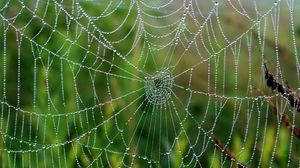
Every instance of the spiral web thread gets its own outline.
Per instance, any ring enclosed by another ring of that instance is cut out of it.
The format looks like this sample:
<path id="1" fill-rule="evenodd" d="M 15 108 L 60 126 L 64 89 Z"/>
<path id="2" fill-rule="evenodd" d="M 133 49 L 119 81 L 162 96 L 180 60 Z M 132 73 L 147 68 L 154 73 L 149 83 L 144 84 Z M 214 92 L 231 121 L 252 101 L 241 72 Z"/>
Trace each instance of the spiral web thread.
<path id="1" fill-rule="evenodd" d="M 164 70 L 157 71 L 153 76 L 147 77 L 146 76 L 145 90 L 146 98 L 151 104 L 156 105 L 165 104 L 171 96 L 173 82 L 172 77 L 170 73 L 167 69 L 162 69 Z"/>
<path id="2" fill-rule="evenodd" d="M 265 85 L 263 63 L 267 62 L 277 81 L 283 83 L 287 82 L 296 89 L 300 80 L 298 50 L 299 38 L 297 33 L 299 10 L 299 3 L 292 0 L 271 1 L 247 0 L 202 1 L 196 0 L 148 1 L 144 0 L 119 1 L 35 0 L 5 0 L 0 2 L 1 20 L 1 97 L 0 142 L 2 166 L 45 167 L 211 167 L 234 167 L 238 162 L 251 167 L 300 167 L 299 142 L 284 126 L 280 117 L 274 115 L 269 102 L 276 103 L 276 108 L 289 117 L 293 126 L 297 126 L 299 115 L 289 106 L 287 98 L 272 91 Z M 224 148 L 229 149 L 236 155 L 230 158 Z M 219 137 L 219 143 L 211 136 Z M 220 142 L 225 147 L 220 148 Z"/>

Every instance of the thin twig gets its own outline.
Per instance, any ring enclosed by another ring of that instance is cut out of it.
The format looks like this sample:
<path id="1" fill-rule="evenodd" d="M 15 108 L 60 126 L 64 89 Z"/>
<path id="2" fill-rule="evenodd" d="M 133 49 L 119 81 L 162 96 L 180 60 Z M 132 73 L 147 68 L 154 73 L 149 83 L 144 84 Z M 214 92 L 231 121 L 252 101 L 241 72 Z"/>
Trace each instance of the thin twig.
<path id="1" fill-rule="evenodd" d="M 294 134 L 294 136 L 300 139 L 300 128 L 295 127 L 294 125 L 289 122 L 289 118 L 288 115 L 285 114 L 279 111 L 275 103 L 271 101 L 269 101 L 269 103 L 273 109 L 274 110 L 274 114 L 280 117 L 283 120 L 281 120 L 284 124 L 290 131 L 290 132 Z M 253 89 L 255 89 L 259 92 L 263 94 L 265 94 L 260 89 L 256 88 Z"/>
<path id="2" fill-rule="evenodd" d="M 296 94 L 296 92 L 292 90 L 289 86 L 285 87 L 276 80 L 272 74 L 270 74 L 268 69 L 266 63 L 264 63 L 265 71 L 265 77 L 267 86 L 271 88 L 273 90 L 277 89 L 277 90 L 280 94 L 288 99 L 290 104 L 296 111 L 300 112 L 300 99 L 296 97 L 295 92 Z"/>
<path id="3" fill-rule="evenodd" d="M 214 140 L 215 144 L 216 147 L 223 152 L 224 152 L 227 158 L 233 161 L 235 161 L 236 164 L 238 168 L 248 168 L 248 166 L 243 164 L 237 160 L 233 152 L 232 152 L 222 144 L 220 140 L 218 139 L 214 133 L 211 133 L 211 138 Z"/>

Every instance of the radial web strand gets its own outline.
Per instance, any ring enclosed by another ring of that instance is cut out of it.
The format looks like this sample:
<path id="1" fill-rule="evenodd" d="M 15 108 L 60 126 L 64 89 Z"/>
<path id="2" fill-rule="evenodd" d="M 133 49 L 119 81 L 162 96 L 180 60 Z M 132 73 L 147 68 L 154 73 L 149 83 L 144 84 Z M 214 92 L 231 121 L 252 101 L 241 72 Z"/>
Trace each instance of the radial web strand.
<path id="1" fill-rule="evenodd" d="M 131 0 L 127 1 L 113 0 L 90 1 L 76 0 L 4 0 L 0 2 L 1 31 L 0 36 L 0 100 L 1 104 L 0 117 L 0 162 L 2 167 L 235 167 L 300 167 L 300 112 L 300 69 L 299 58 L 300 28 L 300 3 L 294 0 L 263 1 L 259 0 L 224 0 L 220 1 L 184 0 Z"/>

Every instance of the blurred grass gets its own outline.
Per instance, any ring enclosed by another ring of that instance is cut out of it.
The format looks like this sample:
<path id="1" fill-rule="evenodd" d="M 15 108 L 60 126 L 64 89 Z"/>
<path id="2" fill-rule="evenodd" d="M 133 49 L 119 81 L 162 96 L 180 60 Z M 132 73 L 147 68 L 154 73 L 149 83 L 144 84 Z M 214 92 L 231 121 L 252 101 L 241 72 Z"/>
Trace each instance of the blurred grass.
<path id="1" fill-rule="evenodd" d="M 45 117 L 38 117 L 33 114 L 28 115 L 2 105 L 2 112 L 1 129 L 2 133 L 18 139 L 12 139 L 2 136 L 0 142 L 1 149 L 23 150 L 36 148 L 18 140 L 19 139 L 33 143 L 37 142 L 36 149 L 48 143 L 53 144 L 66 142 L 88 131 L 132 102 L 131 106 L 114 119 L 107 122 L 94 133 L 79 141 L 103 150 L 119 132 L 119 128 L 125 128 L 124 137 L 117 137 L 109 149 L 114 152 L 86 148 L 75 142 L 57 148 L 45 149 L 40 152 L 14 154 L 0 153 L 2 167 L 17 167 L 30 165 L 34 167 L 50 166 L 59 167 L 75 167 L 79 165 L 88 166 L 98 155 L 100 160 L 98 164 L 104 167 L 119 167 L 122 162 L 129 163 L 135 158 L 131 155 L 123 156 L 126 147 L 123 142 L 123 138 L 128 142 L 133 135 L 135 128 L 142 129 L 136 124 L 141 117 L 143 108 L 139 110 L 128 126 L 124 124 L 142 102 L 133 102 L 139 95 L 143 94 L 143 90 L 130 97 L 126 97 L 90 111 L 85 111 L 77 115 L 67 115 L 68 112 L 81 110 L 126 94 L 143 87 L 143 83 L 99 74 L 53 56 L 54 54 L 85 66 L 96 68 L 93 64 L 96 58 L 81 48 L 70 44 L 63 36 L 52 32 L 51 28 L 45 27 L 34 40 L 40 44 L 44 44 L 52 53 L 42 50 L 25 39 L 20 48 L 21 85 L 20 104 L 18 105 L 17 91 L 18 51 L 16 40 L 20 34 L 15 32 L 14 28 L 10 27 L 7 32 L 7 41 L 0 36 L 1 45 L 0 54 L 4 53 L 3 49 L 4 41 L 7 46 L 6 55 L 6 92 L 1 91 L 1 95 L 6 94 L 6 98 L 1 100 L 21 109 L 42 114 L 52 114 Z M 274 147 L 274 138 L 277 132 L 277 121 L 271 110 L 267 110 L 267 102 L 263 102 L 262 109 L 254 107 L 260 105 L 259 102 L 246 102 L 241 105 L 240 119 L 237 123 L 232 123 L 235 109 L 240 105 L 234 100 L 229 100 L 221 113 L 219 119 L 215 117 L 216 105 L 221 102 L 212 97 L 195 95 L 190 103 L 191 113 L 199 123 L 203 120 L 203 126 L 207 131 L 216 124 L 214 131 L 224 144 L 229 140 L 228 147 L 235 153 L 239 153 L 238 158 L 240 162 L 247 163 L 251 157 L 253 150 L 259 151 L 253 158 L 251 167 L 256 167 L 259 160 L 257 155 L 262 152 L 262 167 L 268 167 L 270 162 L 270 155 Z M 261 54 L 259 44 L 253 44 L 251 50 L 252 57 L 248 58 L 247 46 L 243 40 L 240 55 L 239 66 L 235 69 L 233 54 L 228 50 L 226 59 L 220 54 L 196 69 L 193 73 L 192 88 L 207 93 L 222 93 L 226 96 L 258 96 L 256 92 L 250 92 L 248 87 L 249 71 L 246 67 L 250 61 L 253 68 L 250 72 L 252 79 L 252 86 L 265 89 L 266 94 L 273 94 L 264 85 L 263 76 L 261 68 Z M 293 42 L 290 35 L 286 35 L 290 30 L 288 17 L 284 10 L 281 13 L 280 31 L 278 44 L 280 57 L 279 63 L 282 70 L 282 81 L 287 81 L 293 88 L 297 88 L 298 84 L 296 77 L 296 66 L 293 54 Z M 51 26 L 56 25 L 57 31 L 61 32 L 70 39 L 74 40 L 79 29 L 72 21 L 67 29 L 65 16 L 61 13 L 56 23 L 54 18 L 57 12 L 53 3 L 48 5 L 46 1 L 42 1 L 37 11 L 37 16 L 43 16 L 47 5 L 48 10 L 43 20 L 47 21 Z M 235 39 L 244 32 L 253 24 L 238 14 L 229 13 L 225 6 L 219 19 L 230 40 Z M 144 75 L 137 71 L 109 50 L 104 50 L 97 41 L 93 41 L 89 48 L 87 40 L 89 35 L 83 33 L 76 43 L 99 55 L 105 51 L 104 58 L 120 67 L 125 67 L 127 71 L 137 76 L 144 77 Z M 183 163 L 196 162 L 191 154 L 185 156 L 190 147 L 187 140 L 182 134 L 170 156 L 170 164 L 163 162 L 156 167 L 178 167 Z M 290 142 L 290 132 L 282 125 L 279 130 L 279 138 L 273 167 L 282 167 L 286 165 Z M 125 2 L 128 6 L 123 6 L 107 18 L 95 23 L 101 31 L 114 31 L 124 19 L 128 9 L 129 2 Z M 268 18 L 265 42 L 265 51 L 264 56 L 271 68 L 272 72 L 276 72 L 276 60 L 274 46 L 274 33 L 271 20 Z M 219 167 L 224 160 L 214 145 L 210 145 L 200 161 L 204 166 Z M 147 133 L 157 138 L 156 127 L 152 126 L 143 134 L 142 138 L 134 137 L 135 141 L 140 140 L 140 144 L 132 144 L 129 153 L 135 153 L 134 148 L 138 148 L 137 154 L 152 153 L 146 151 Z M 109 41 L 116 41 L 130 30 L 138 12 L 134 9 L 125 24 L 116 34 L 106 36 Z M 103 0 L 102 4 L 90 2 L 79 2 L 90 16 L 97 16 L 103 11 L 107 2 Z M 195 48 L 192 48 L 185 56 L 184 60 L 176 67 L 175 72 L 179 73 L 200 60 L 194 56 Z M 194 134 L 195 124 L 187 122 L 182 126 L 189 133 L 191 142 L 197 140 L 196 151 L 201 152 L 200 145 L 206 140 L 200 139 Z M 132 33 L 121 44 L 114 46 L 121 54 L 128 53 L 136 37 Z M 24 31 L 27 36 L 32 37 L 41 30 L 42 24 L 38 19 L 33 19 Z M 127 57 L 128 61 L 137 66 L 143 46 L 140 42 Z M 24 11 L 19 16 L 13 25 L 19 28 L 26 25 L 32 17 L 32 13 Z M 130 75 L 118 68 L 113 68 L 107 63 L 97 60 L 97 65 L 102 64 L 100 70 L 126 76 Z M 13 16 L 21 10 L 21 6 L 16 2 L 11 2 L 10 6 L 1 14 L 7 17 Z M 159 52 L 153 51 L 153 58 L 160 64 L 169 53 L 164 50 Z M 144 71 L 152 74 L 157 68 L 154 62 L 150 57 Z M 176 83 L 186 87 L 188 83 L 189 73 L 176 78 Z M 217 51 L 223 48 L 227 43 L 218 32 L 220 47 L 215 43 L 211 46 Z M 299 155 L 299 142 L 295 139 L 292 152 L 292 160 Z M 148 164 L 143 158 L 134 159 L 134 167 L 143 167 Z M 189 92 L 177 89 L 176 93 L 187 103 Z M 248 119 L 249 125 L 249 134 L 246 143 L 243 142 L 245 131 L 244 125 Z M 146 27 L 147 31 L 159 34 L 170 32 L 170 28 L 156 33 L 154 28 Z M 197 32 L 197 27 L 192 24 L 193 20 L 187 20 L 187 25 L 193 32 Z M 166 44 L 172 37 L 162 40 L 149 39 L 158 44 Z M 36 96 L 33 85 L 35 59 L 36 61 Z M 68 11 L 72 12 L 72 4 L 67 0 L 63 7 Z M 207 42 L 210 31 L 206 29 L 203 32 L 203 39 Z M 295 24 L 298 45 L 300 33 L 299 23 Z M 270 113 L 267 119 L 267 131 L 264 133 L 266 111 Z M 175 52 L 175 56 L 183 50 L 183 46 L 179 45 Z M 66 115 L 56 118 L 51 115 L 65 112 Z M 253 149 L 257 134 L 259 134 L 258 145 Z M 29 7 L 34 7 L 34 2 L 26 1 Z M 234 125 L 234 135 L 230 136 L 230 129 Z M 145 123 L 151 116 L 147 112 L 148 118 L 141 118 Z M 151 23 L 156 23 L 155 19 L 146 18 Z M 256 132 L 256 124 L 260 123 L 260 130 Z M 81 20 L 85 25 L 89 25 L 88 20 Z M 0 57 L 0 63 L 4 64 L 4 57 Z M 164 24 L 174 22 L 169 20 L 164 20 Z M 254 39 L 257 31 L 253 30 L 252 34 Z M 254 111 L 250 119 L 246 115 Z M 152 156 L 151 159 L 157 160 L 159 156 Z M 238 80 L 233 74 L 238 71 Z M 265 138 L 265 145 L 262 149 L 263 138 Z M 0 66 L 0 72 L 4 72 L 3 66 Z M 222 90 L 224 78 L 226 87 Z M 229 166 L 231 162 L 227 160 L 225 165 Z M 170 61 L 174 63 L 178 60 L 174 58 Z M 235 89 L 235 81 L 240 83 Z M 223 76 L 224 66 L 227 73 Z M 94 74 L 94 86 L 91 78 Z M 205 111 L 209 111 L 204 119 Z M 164 142 L 167 147 L 170 142 Z M 154 14 L 161 14 L 155 10 Z M 263 32 L 264 26 L 259 29 Z M 4 80 L 1 74 L 0 81 Z M 0 88 L 4 87 L 1 81 Z M 143 54 L 142 61 L 146 59 Z M 34 96 L 37 101 L 33 103 Z M 2 25 L 0 29 L 4 33 Z M 94 30 L 89 26 L 90 31 Z M 219 58 L 219 64 L 216 63 Z"/>

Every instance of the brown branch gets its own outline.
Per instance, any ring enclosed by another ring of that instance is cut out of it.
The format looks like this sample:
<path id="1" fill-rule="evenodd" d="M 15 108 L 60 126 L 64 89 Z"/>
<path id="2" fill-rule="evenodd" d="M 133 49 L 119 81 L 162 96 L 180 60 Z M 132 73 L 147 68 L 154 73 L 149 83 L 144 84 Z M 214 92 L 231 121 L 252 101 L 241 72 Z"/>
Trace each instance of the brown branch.
<path id="1" fill-rule="evenodd" d="M 214 141 L 215 142 L 215 146 L 220 150 L 225 153 L 226 157 L 231 160 L 235 161 L 238 168 L 248 168 L 248 166 L 243 164 L 237 160 L 233 152 L 232 152 L 222 144 L 220 140 L 218 139 L 214 133 L 211 133 L 211 137 Z"/>
<path id="2" fill-rule="evenodd" d="M 287 115 L 283 113 L 278 110 L 276 104 L 274 104 L 271 100 L 269 103 L 273 109 L 274 110 L 274 114 L 280 117 L 281 117 L 282 120 L 281 120 L 284 124 L 290 131 L 290 132 L 294 134 L 294 136 L 300 139 L 300 128 L 294 127 L 293 124 L 290 123 L 288 115 Z M 253 89 L 255 89 L 259 92 L 263 94 L 263 93 L 260 89 L 256 88 Z"/>
<path id="3" fill-rule="evenodd" d="M 284 123 L 286 127 L 290 130 L 290 132 L 294 134 L 294 136 L 295 136 L 300 139 L 300 128 L 294 127 L 292 126 L 294 125 L 289 122 L 289 118 L 286 114 L 279 112 L 276 106 L 273 102 L 270 102 L 270 104 L 273 108 L 274 109 L 274 113 L 280 117 L 281 117 L 282 121 L 282 123 Z"/>
<path id="4" fill-rule="evenodd" d="M 300 99 L 295 96 L 295 93 L 297 93 L 290 88 L 291 87 L 286 87 L 286 88 L 276 80 L 272 74 L 270 74 L 268 69 L 266 63 L 264 63 L 265 71 L 265 77 L 267 86 L 271 88 L 273 90 L 277 89 L 278 92 L 283 96 L 287 98 L 291 106 L 299 112 L 300 112 Z"/>

